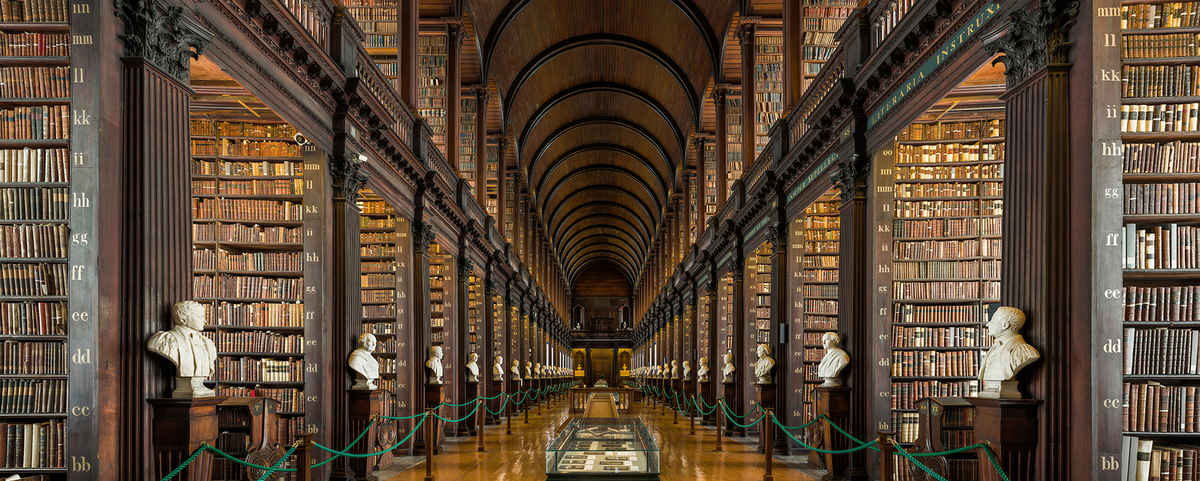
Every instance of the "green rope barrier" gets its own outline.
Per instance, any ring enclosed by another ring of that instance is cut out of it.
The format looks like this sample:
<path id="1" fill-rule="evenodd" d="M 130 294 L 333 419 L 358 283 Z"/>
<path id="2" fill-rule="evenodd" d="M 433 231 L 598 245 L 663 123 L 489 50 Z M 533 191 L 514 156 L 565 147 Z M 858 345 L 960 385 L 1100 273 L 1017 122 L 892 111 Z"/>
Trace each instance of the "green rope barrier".
<path id="1" fill-rule="evenodd" d="M 954 449 L 937 452 L 926 452 L 910 453 L 910 457 L 916 458 L 919 457 L 945 456 L 978 449 L 984 452 L 1000 477 L 1005 481 L 1010 481 L 1003 469 L 996 460 L 989 446 L 984 443 L 977 443 L 972 445 Z"/>
<path id="2" fill-rule="evenodd" d="M 467 406 L 478 401 L 481 398 L 477 397 L 476 398 L 466 402 L 460 403 L 441 402 L 437 407 L 436 405 L 435 409 L 442 406 L 455 407 L 462 407 Z"/>
<path id="3" fill-rule="evenodd" d="M 373 419 L 369 425 L 343 450 L 349 450 L 354 446 L 368 433 L 370 428 L 375 422 Z M 331 462 L 335 459 L 341 455 L 336 455 L 314 465 L 313 466 L 314 468 L 322 466 Z M 326 449 L 321 446 L 314 442 L 314 445 L 322 449 Z"/>
<path id="4" fill-rule="evenodd" d="M 485 410 L 492 415 L 496 416 L 500 416 L 501 414 L 505 412 L 505 409 L 508 403 L 511 398 L 507 396 L 504 401 L 500 407 L 498 411 L 493 411 L 485 405 Z"/>
<path id="5" fill-rule="evenodd" d="M 1006 473 L 1000 465 L 996 459 L 994 454 L 989 446 L 985 444 L 981 449 L 986 455 L 994 468 L 1002 479 L 1004 481 L 1010 481 L 1010 480 Z"/>
<path id="6" fill-rule="evenodd" d="M 261 475 L 256 481 L 264 481 L 270 476 L 281 469 L 278 468 L 284 463 L 284 461 L 294 453 L 298 446 L 298 444 L 293 444 L 285 454 L 268 470 Z"/>
<path id="7" fill-rule="evenodd" d="M 468 419 L 474 415 L 477 411 L 480 404 L 476 404 L 476 405 L 468 414 L 461 418 L 453 420 L 447 419 L 440 416 L 436 411 L 432 411 L 431 414 L 438 419 L 445 422 L 450 423 L 456 423 L 464 421 Z"/>
<path id="8" fill-rule="evenodd" d="M 708 416 L 717 410 L 717 406 L 711 406 L 711 409 L 708 410 L 708 412 L 704 412 L 704 410 L 700 408 L 700 404 L 696 402 L 696 398 L 693 398 L 692 401 L 693 405 L 696 407 L 696 411 L 702 416 Z M 703 400 L 701 398 L 700 403 L 703 403 Z"/>
<path id="9" fill-rule="evenodd" d="M 180 473 L 202 453 L 207 449 L 208 445 L 204 443 L 192 452 L 188 459 L 168 473 L 161 481 L 169 481 Z"/>
<path id="10" fill-rule="evenodd" d="M 372 453 L 351 453 L 334 450 L 323 446 L 316 442 L 313 442 L 313 445 L 324 450 L 343 456 L 355 458 L 364 458 L 378 456 L 388 453 L 399 447 L 408 441 L 420 428 L 428 417 L 426 414 L 414 425 L 412 430 L 402 439 L 393 445 L 383 450 Z M 318 467 L 337 457 L 335 456 L 321 463 L 311 466 L 314 468 Z"/>
<path id="11" fill-rule="evenodd" d="M 799 429 L 809 426 L 821 418 L 814 419 L 806 425 L 794 427 L 789 427 L 782 425 L 775 416 L 771 415 L 773 423 L 777 426 L 794 442 L 805 448 L 819 453 L 828 454 L 845 454 L 871 448 L 869 449 L 879 450 L 874 445 L 878 441 L 873 441 L 851 448 L 840 450 L 827 450 L 815 447 L 801 441 L 792 434 L 788 429 Z"/>
<path id="12" fill-rule="evenodd" d="M 277 469 L 272 467 L 260 465 L 242 460 L 231 455 L 217 448 L 206 445 L 207 449 L 222 457 L 226 458 L 226 459 L 245 466 L 261 470 L 269 470 L 276 469 L 276 471 L 285 472 L 295 472 L 295 468 L 279 468 Z"/>
<path id="13" fill-rule="evenodd" d="M 379 416 L 380 419 L 389 420 L 408 420 L 423 416 L 426 414 L 422 412 L 417 414 L 409 416 L 402 416 L 398 417 L 394 416 Z"/>
<path id="14" fill-rule="evenodd" d="M 903 449 L 903 447 L 898 444 L 893 444 L 894 448 L 911 462 L 932 477 L 937 481 L 948 481 L 948 480 L 921 463 L 909 453 Z"/>
<path id="15" fill-rule="evenodd" d="M 726 418 L 733 424 L 741 428 L 749 428 L 754 426 L 761 422 L 766 415 L 765 414 L 754 421 L 747 424 L 742 424 L 732 419 Z M 733 414 L 724 403 L 721 403 L 722 408 L 726 414 Z"/>

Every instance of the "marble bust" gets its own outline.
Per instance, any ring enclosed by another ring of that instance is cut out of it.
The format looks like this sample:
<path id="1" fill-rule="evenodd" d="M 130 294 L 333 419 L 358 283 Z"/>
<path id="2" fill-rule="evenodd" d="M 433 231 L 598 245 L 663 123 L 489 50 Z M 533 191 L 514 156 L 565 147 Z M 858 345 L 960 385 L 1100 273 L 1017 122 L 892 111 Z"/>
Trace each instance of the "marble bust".
<path id="1" fill-rule="evenodd" d="M 691 368 L 690 361 L 685 360 L 682 364 L 682 380 L 690 380 L 691 376 Z"/>
<path id="2" fill-rule="evenodd" d="M 709 370 L 708 361 L 707 357 L 699 357 L 699 365 L 697 371 L 697 380 L 700 382 L 709 382 Z"/>
<path id="3" fill-rule="evenodd" d="M 493 381 L 504 381 L 503 356 L 497 355 L 494 360 L 494 363 L 492 367 L 492 377 Z"/>
<path id="4" fill-rule="evenodd" d="M 441 346 L 432 346 L 430 350 L 430 356 L 426 362 L 427 384 L 443 384 L 442 375 L 443 377 L 443 367 L 442 363 L 443 355 L 443 351 Z"/>
<path id="5" fill-rule="evenodd" d="M 151 336 L 147 343 L 148 350 L 164 357 L 171 361 L 176 368 L 175 388 L 171 395 L 174 398 L 202 398 L 215 396 L 216 392 L 202 383 L 213 374 L 216 357 L 218 352 L 214 342 L 203 334 L 206 320 L 203 306 L 195 301 L 182 301 L 174 304 L 172 314 L 174 325 L 171 330 L 157 332 Z"/>
<path id="6" fill-rule="evenodd" d="M 543 367 L 541 363 L 535 363 L 533 372 L 535 378 L 545 378 L 545 373 Z"/>
<path id="7" fill-rule="evenodd" d="M 722 383 L 735 383 L 734 373 L 736 369 L 733 363 L 733 354 L 727 351 L 723 356 L 724 365 L 722 369 L 722 376 L 723 374 Z"/>
<path id="8" fill-rule="evenodd" d="M 510 373 L 514 376 L 512 378 L 514 381 L 519 383 L 523 381 L 522 375 L 521 377 L 519 360 L 513 359 L 510 369 Z"/>
<path id="9" fill-rule="evenodd" d="M 526 361 L 525 366 L 525 373 L 524 378 L 527 380 L 533 380 L 532 373 L 532 369 L 533 363 L 530 361 Z"/>
<path id="10" fill-rule="evenodd" d="M 675 359 L 670 362 L 670 375 L 671 379 L 680 379 L 680 373 L 678 363 Z"/>
<path id="11" fill-rule="evenodd" d="M 1005 306 L 997 309 L 987 324 L 987 334 L 993 338 L 992 347 L 982 356 L 978 378 L 982 386 L 977 397 L 986 398 L 1015 399 L 1021 398 L 1015 378 L 1017 373 L 1040 358 L 1040 354 L 1033 346 L 1029 345 L 1019 333 L 1025 322 L 1025 314 L 1017 308 Z"/>
<path id="12" fill-rule="evenodd" d="M 467 377 L 466 382 L 479 382 L 479 367 L 477 363 L 478 359 L 478 353 L 472 352 L 468 354 L 468 359 L 466 365 Z"/>
<path id="13" fill-rule="evenodd" d="M 756 384 L 769 384 L 773 383 L 772 372 L 775 364 L 775 360 L 770 355 L 769 347 L 765 344 L 759 344 L 756 349 L 757 360 L 754 365 L 756 380 Z"/>
<path id="14" fill-rule="evenodd" d="M 841 346 L 841 339 L 839 334 L 835 332 L 826 332 L 822 337 L 822 344 L 825 350 L 825 354 L 820 362 L 818 366 L 818 376 L 825 380 L 821 386 L 828 387 L 841 387 L 842 383 L 839 376 L 841 371 L 850 363 L 850 356 Z"/>
<path id="15" fill-rule="evenodd" d="M 377 389 L 376 383 L 379 378 L 379 364 L 372 354 L 377 346 L 377 340 L 372 333 L 363 333 L 357 339 L 358 347 L 350 353 L 348 361 L 349 368 L 355 373 L 354 385 L 350 386 L 352 390 L 373 390 Z"/>

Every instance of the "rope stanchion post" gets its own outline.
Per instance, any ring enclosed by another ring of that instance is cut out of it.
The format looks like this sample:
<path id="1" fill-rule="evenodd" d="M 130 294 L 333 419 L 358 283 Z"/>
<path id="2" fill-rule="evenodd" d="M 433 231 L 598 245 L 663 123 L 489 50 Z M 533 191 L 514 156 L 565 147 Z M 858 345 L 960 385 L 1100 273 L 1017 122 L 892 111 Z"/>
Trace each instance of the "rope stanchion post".
<path id="1" fill-rule="evenodd" d="M 765 468 L 762 481 L 774 481 L 773 472 L 773 459 L 774 451 L 772 448 L 774 426 L 769 422 L 765 422 L 761 429 L 764 434 L 765 444 L 766 449 L 763 448 Z M 764 420 L 770 421 L 775 417 L 772 408 L 767 408 L 764 415 Z"/>
<path id="2" fill-rule="evenodd" d="M 679 416 L 677 399 L 678 399 L 677 393 L 672 392 L 672 396 L 675 398 L 675 402 L 673 404 L 674 409 L 672 409 L 673 413 L 673 424 L 678 424 L 678 414 Z"/>
<path id="3" fill-rule="evenodd" d="M 881 478 L 889 480 L 895 478 L 895 465 L 894 458 L 895 448 L 888 432 L 878 431 L 877 443 L 879 450 L 879 458 Z"/>
<path id="4" fill-rule="evenodd" d="M 529 412 L 531 408 L 531 406 L 526 405 L 523 410 L 524 416 L 524 422 L 525 424 L 529 424 Z M 527 390 L 525 398 L 524 396 L 525 401 L 528 401 L 529 395 L 528 396 L 529 390 L 528 392 Z"/>
<path id="5" fill-rule="evenodd" d="M 476 446 L 477 452 L 485 452 L 484 431 L 487 412 L 486 408 L 478 409 L 483 406 L 484 401 L 480 399 L 479 404 L 476 408 L 477 432 L 477 441 Z"/>
<path id="6" fill-rule="evenodd" d="M 439 424 L 434 420 L 430 420 L 426 425 L 425 441 L 426 467 L 425 481 L 434 481 L 433 470 L 434 456 L 433 456 L 436 426 Z M 428 408 L 426 419 L 434 416 L 435 408 Z"/>
<path id="7" fill-rule="evenodd" d="M 512 411 L 514 408 L 513 403 L 509 402 L 505 405 L 506 423 L 506 435 L 512 435 L 511 431 Z M 512 401 L 511 400 L 512 395 L 506 394 L 508 401 Z"/>
<path id="8" fill-rule="evenodd" d="M 719 414 L 716 432 L 716 445 L 714 451 L 719 452 L 723 451 L 722 440 L 723 436 L 722 432 L 725 424 L 725 416 L 723 407 L 722 407 Z M 724 404 L 724 399 L 717 399 L 718 407 Z"/>
<path id="9" fill-rule="evenodd" d="M 295 466 L 297 474 L 296 481 L 313 481 L 312 468 L 311 468 L 313 457 L 312 453 L 313 443 L 313 433 L 306 433 L 301 435 L 300 446 L 296 451 L 295 458 Z"/>
<path id="10" fill-rule="evenodd" d="M 691 412 L 691 408 L 685 403 L 685 409 L 687 409 L 689 421 L 689 435 L 695 435 L 695 415 Z"/>

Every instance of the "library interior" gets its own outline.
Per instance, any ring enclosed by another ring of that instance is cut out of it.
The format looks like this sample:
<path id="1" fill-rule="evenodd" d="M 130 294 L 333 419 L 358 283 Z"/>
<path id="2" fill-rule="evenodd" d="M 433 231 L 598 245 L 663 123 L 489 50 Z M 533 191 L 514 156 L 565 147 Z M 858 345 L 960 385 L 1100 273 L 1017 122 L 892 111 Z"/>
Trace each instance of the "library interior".
<path id="1" fill-rule="evenodd" d="M 780 480 L 787 481 L 1200 481 L 1200 105 L 1200 0 L 0 0 L 0 481 Z"/>

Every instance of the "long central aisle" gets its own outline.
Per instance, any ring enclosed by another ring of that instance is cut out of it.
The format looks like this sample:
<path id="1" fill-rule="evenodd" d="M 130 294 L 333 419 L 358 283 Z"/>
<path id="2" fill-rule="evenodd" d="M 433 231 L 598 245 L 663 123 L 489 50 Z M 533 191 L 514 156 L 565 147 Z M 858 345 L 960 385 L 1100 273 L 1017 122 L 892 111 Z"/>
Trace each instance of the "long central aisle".
<path id="1" fill-rule="evenodd" d="M 488 426 L 485 437 L 486 452 L 477 452 L 475 438 L 458 438 L 446 443 L 434 462 L 434 479 L 442 481 L 460 481 L 482 479 L 505 481 L 542 480 L 546 479 L 544 449 L 557 427 L 567 420 L 566 402 L 558 402 L 550 408 L 544 407 L 540 416 L 534 410 L 526 426 L 523 417 L 513 416 L 512 435 L 505 435 L 504 426 Z M 686 418 L 681 418 L 675 425 L 670 411 L 660 415 L 661 410 L 638 402 L 636 411 L 654 436 L 662 452 L 662 481 L 723 480 L 735 479 L 749 481 L 761 480 L 763 472 L 763 456 L 749 444 L 726 439 L 723 445 L 723 452 L 713 452 L 715 445 L 715 430 L 698 426 L 695 435 L 689 435 Z M 814 472 L 787 465 L 777 458 L 774 469 L 774 478 L 795 481 L 816 481 L 820 479 Z M 381 481 L 423 481 L 425 473 L 424 463 L 392 476 L 381 476 Z"/>

